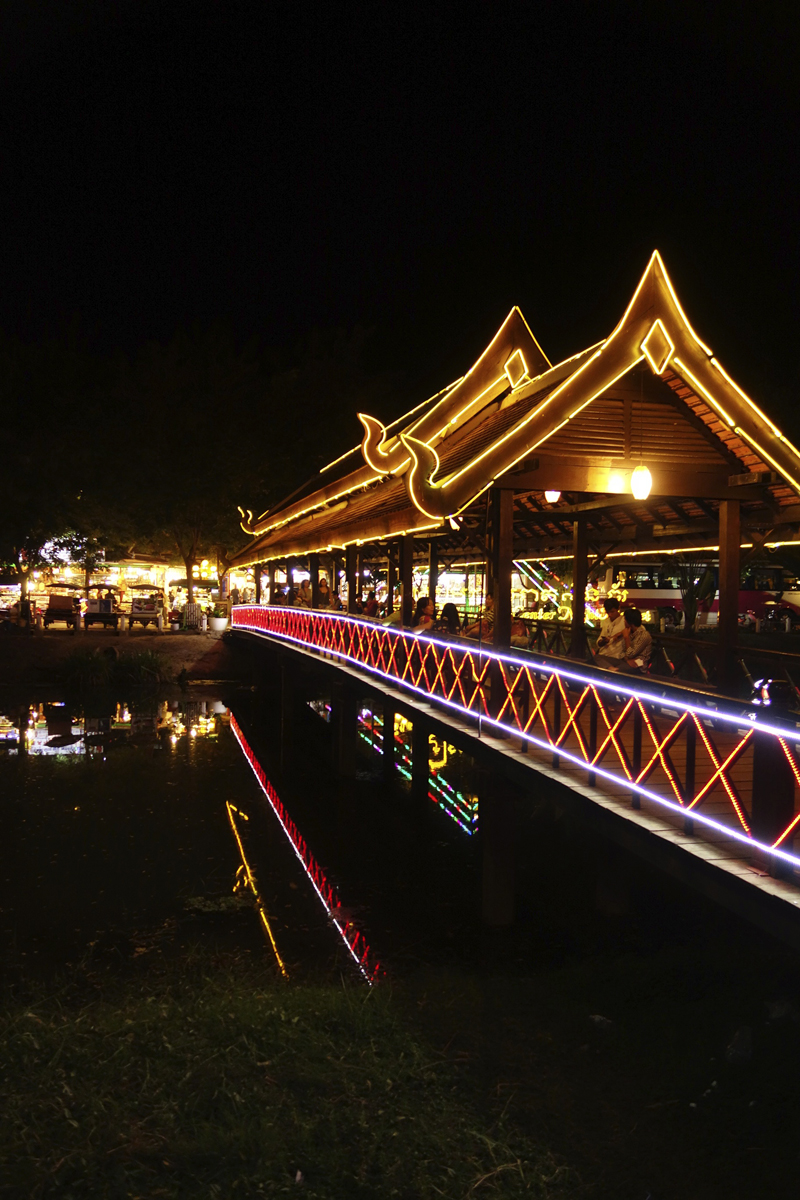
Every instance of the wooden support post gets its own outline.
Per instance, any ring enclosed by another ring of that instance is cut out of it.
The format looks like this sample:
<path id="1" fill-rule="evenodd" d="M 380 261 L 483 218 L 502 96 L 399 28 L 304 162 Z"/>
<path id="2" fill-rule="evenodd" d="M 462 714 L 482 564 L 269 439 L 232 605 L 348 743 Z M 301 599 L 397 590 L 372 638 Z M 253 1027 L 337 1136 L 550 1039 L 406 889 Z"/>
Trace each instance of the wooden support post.
<path id="1" fill-rule="evenodd" d="M 262 593 L 262 564 L 256 564 L 254 568 L 255 603 L 260 605 Z"/>
<path id="2" fill-rule="evenodd" d="M 494 613 L 494 623 L 493 642 L 496 649 L 507 650 L 510 645 L 511 619 L 511 584 L 513 549 L 513 512 L 514 492 L 509 489 L 492 489 L 491 504 L 492 533 L 491 538 L 492 555 L 490 564 Z"/>
<path id="3" fill-rule="evenodd" d="M 482 922 L 484 926 L 499 927 L 512 925 L 515 917 L 514 886 L 516 842 L 516 826 L 514 796 L 505 781 L 495 778 L 487 771 L 481 771 L 479 777 L 480 840 L 482 851 Z"/>
<path id="4" fill-rule="evenodd" d="M 319 573 L 320 569 L 318 553 L 311 553 L 309 556 L 309 568 L 311 583 L 311 601 L 313 609 L 318 609 L 320 593 L 319 586 Z"/>
<path id="5" fill-rule="evenodd" d="M 412 727 L 412 798 L 417 808 L 423 811 L 428 795 L 429 759 L 429 732 L 428 723 L 421 714 L 415 712 Z"/>
<path id="6" fill-rule="evenodd" d="M 598 704 L 596 694 L 594 690 L 592 690 L 589 697 L 590 721 L 588 746 L 590 759 L 593 760 L 597 750 L 598 716 Z M 588 786 L 595 786 L 596 782 L 596 773 L 592 770 L 588 775 L 587 780 Z"/>
<path id="7" fill-rule="evenodd" d="M 735 662 L 734 657 L 738 634 L 738 624 L 740 569 L 740 500 L 722 500 L 719 507 L 719 610 L 717 656 L 717 680 L 719 688 L 730 689 L 735 682 Z"/>
<path id="8" fill-rule="evenodd" d="M 409 627 L 412 621 L 414 608 L 413 585 L 413 557 L 414 549 L 413 534 L 404 534 L 399 541 L 400 559 L 400 581 L 402 589 L 401 605 L 402 609 L 402 624 Z"/>
<path id="9" fill-rule="evenodd" d="M 437 543 L 432 540 L 429 543 L 429 548 L 428 563 L 429 567 L 428 586 L 428 595 L 436 606 L 436 594 L 438 583 L 438 552 Z"/>
<path id="10" fill-rule="evenodd" d="M 394 782 L 395 774 L 395 743 L 394 739 L 395 719 L 395 708 L 390 699 L 383 699 L 383 749 L 382 770 L 383 782 L 388 785 Z"/>
<path id="11" fill-rule="evenodd" d="M 293 579 L 294 559 L 291 557 L 287 557 L 285 565 L 287 596 L 287 600 L 293 585 Z"/>
<path id="12" fill-rule="evenodd" d="M 488 565 L 494 617 L 492 642 L 495 649 L 503 651 L 510 648 L 511 614 L 511 582 L 513 543 L 513 491 L 506 489 L 491 489 L 491 551 Z M 490 715 L 498 717 L 507 698 L 501 663 L 492 659 L 489 672 L 490 684 Z"/>
<path id="13" fill-rule="evenodd" d="M 394 610 L 394 592 L 397 581 L 397 565 L 396 558 L 393 556 L 394 546 L 390 543 L 387 549 L 387 588 L 388 596 L 386 612 L 387 617 Z"/>
<path id="14" fill-rule="evenodd" d="M 695 793 L 696 743 L 697 728 L 694 720 L 691 715 L 687 718 L 686 739 L 686 756 L 683 795 L 684 804 L 688 806 L 692 803 Z M 692 818 L 687 815 L 684 820 L 684 831 L 692 836 L 694 832 L 694 823 Z"/>
<path id="15" fill-rule="evenodd" d="M 363 602 L 363 583 L 364 561 L 364 554 L 363 550 L 359 548 L 357 552 L 356 565 L 356 595 L 358 600 Z"/>
<path id="16" fill-rule="evenodd" d="M 771 846 L 793 819 L 795 781 L 791 766 L 777 738 L 772 735 L 756 733 L 754 737 L 752 800 L 751 824 L 753 835 L 758 841 Z M 782 865 L 780 860 L 772 856 L 769 866 L 773 874 L 779 874 Z M 791 848 L 790 843 L 782 848 Z"/>
<path id="17" fill-rule="evenodd" d="M 356 590 L 357 560 L 357 549 L 355 545 L 348 545 L 346 548 L 346 555 L 345 568 L 348 593 L 347 613 L 356 613 Z"/>
<path id="18" fill-rule="evenodd" d="M 554 675 L 553 686 L 552 734 L 554 744 L 560 735 L 561 729 L 561 719 L 562 699 L 560 690 L 558 686 L 558 677 Z M 560 757 L 556 748 L 554 750 L 552 761 L 552 766 L 557 770 L 560 766 Z"/>
<path id="19" fill-rule="evenodd" d="M 633 736 L 632 759 L 632 773 L 635 781 L 642 769 L 642 740 L 643 724 L 641 707 L 639 702 L 635 700 L 633 714 Z M 641 798 L 637 791 L 631 793 L 631 806 L 635 809 L 641 809 Z"/>
<path id="20" fill-rule="evenodd" d="M 571 641 L 569 653 L 570 657 L 584 660 L 586 653 L 585 615 L 585 595 L 588 578 L 588 551 L 586 522 L 585 517 L 579 516 L 573 521 L 573 583 Z"/>
<path id="21" fill-rule="evenodd" d="M 334 723 L 335 767 L 338 774 L 346 778 L 354 778 L 356 767 L 356 752 L 358 733 L 358 700 L 355 691 L 345 685 L 337 685 L 334 690 L 332 701 Z"/>

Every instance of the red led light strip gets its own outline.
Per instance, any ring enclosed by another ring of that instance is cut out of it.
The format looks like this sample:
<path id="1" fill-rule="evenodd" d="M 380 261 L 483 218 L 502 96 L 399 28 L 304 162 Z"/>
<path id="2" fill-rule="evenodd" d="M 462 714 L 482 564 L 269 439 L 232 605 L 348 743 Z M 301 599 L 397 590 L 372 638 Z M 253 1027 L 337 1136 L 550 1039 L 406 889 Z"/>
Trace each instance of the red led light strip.
<path id="1" fill-rule="evenodd" d="M 719 783 L 742 830 L 752 837 L 747 813 L 729 773 L 751 744 L 754 731 L 779 738 L 799 785 L 800 771 L 779 731 L 760 723 L 739 736 L 733 749 L 720 752 L 705 726 L 709 722 L 725 736 L 737 722 L 748 723 L 750 716 L 700 710 L 677 696 L 667 701 L 675 723 L 662 735 L 653 718 L 657 708 L 665 716 L 664 700 L 642 694 L 632 685 L 611 680 L 607 683 L 581 676 L 578 664 L 574 671 L 542 663 L 533 664 L 483 648 L 419 637 L 406 630 L 382 626 L 350 616 L 297 609 L 241 606 L 233 610 L 233 627 L 289 639 L 348 660 L 474 717 L 485 716 L 509 733 L 518 732 L 538 743 L 531 732 L 538 724 L 547 743 L 556 753 L 572 736 L 589 773 L 611 754 L 634 790 L 647 795 L 642 785 L 660 766 L 669 789 L 682 808 L 696 809 Z M 691 724 L 693 720 L 708 762 L 696 761 L 697 780 L 691 799 L 686 796 L 670 752 Z M 629 724 L 633 715 L 640 717 L 653 748 L 647 763 L 635 773 L 624 741 L 630 742 Z M 591 754 L 582 721 L 590 703 L 595 705 L 604 729 L 600 747 Z M 496 661 L 501 693 L 492 719 L 490 669 Z M 799 812 L 773 845 L 780 846 L 800 821 Z M 566 721 L 555 733 L 556 693 Z M 571 705 L 568 693 L 580 684 L 578 699 Z"/>

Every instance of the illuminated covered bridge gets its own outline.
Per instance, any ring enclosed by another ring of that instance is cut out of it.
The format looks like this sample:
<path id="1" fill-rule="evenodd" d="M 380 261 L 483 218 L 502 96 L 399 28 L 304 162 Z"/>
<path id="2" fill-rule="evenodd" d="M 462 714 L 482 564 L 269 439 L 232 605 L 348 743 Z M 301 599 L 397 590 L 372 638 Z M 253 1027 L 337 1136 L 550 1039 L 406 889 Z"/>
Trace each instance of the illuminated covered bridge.
<path id="1" fill-rule="evenodd" d="M 341 729 L 357 722 L 357 692 L 379 697 L 383 728 L 390 736 L 399 710 L 414 723 L 414 787 L 427 794 L 429 735 L 445 736 L 500 771 L 484 776 L 481 813 L 488 858 L 487 920 L 510 919 L 510 808 L 498 779 L 509 779 L 520 793 L 543 780 L 602 823 L 608 836 L 709 889 L 734 907 L 798 941 L 800 801 L 800 733 L 792 702 L 791 655 L 739 646 L 740 577 L 770 547 L 800 540 L 800 453 L 731 378 L 692 328 L 656 252 L 619 322 L 607 338 L 554 366 L 515 308 L 477 361 L 463 377 L 388 427 L 362 413 L 363 439 L 274 510 L 242 524 L 252 541 L 233 561 L 256 569 L 256 604 L 234 608 L 234 631 L 271 642 L 337 672 L 342 688 Z M 614 561 L 661 561 L 671 553 L 715 566 L 719 598 L 717 628 L 703 639 L 656 634 L 657 649 L 649 675 L 633 678 L 602 671 L 592 663 L 591 644 L 597 601 L 612 583 Z M 415 588 L 443 601 L 442 582 L 461 572 L 467 609 L 493 596 L 493 628 L 475 640 L 409 632 Z M 358 601 L 366 575 L 385 581 L 389 608 L 398 593 L 402 620 L 391 626 L 359 614 Z M 275 587 L 301 569 L 311 577 L 311 608 L 273 604 Z M 347 590 L 346 613 L 320 607 L 320 573 Z M 751 703 L 753 677 L 785 677 L 768 705 Z M 550 587 L 561 621 L 543 621 L 542 600 Z M 530 638 L 512 637 L 513 612 L 520 607 Z M 394 770 L 395 738 L 382 740 L 386 771 Z"/>

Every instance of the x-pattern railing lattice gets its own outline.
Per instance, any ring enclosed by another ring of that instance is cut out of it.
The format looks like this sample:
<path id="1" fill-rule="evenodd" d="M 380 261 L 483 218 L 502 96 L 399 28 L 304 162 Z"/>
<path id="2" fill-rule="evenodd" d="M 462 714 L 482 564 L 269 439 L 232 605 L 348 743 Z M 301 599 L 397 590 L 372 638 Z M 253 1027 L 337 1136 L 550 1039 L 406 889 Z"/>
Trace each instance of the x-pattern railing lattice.
<path id="1" fill-rule="evenodd" d="M 507 735 L 520 737 L 523 749 L 550 751 L 555 765 L 584 768 L 590 783 L 628 792 L 637 808 L 642 799 L 656 800 L 675 810 L 698 816 L 705 827 L 753 844 L 754 747 L 758 739 L 789 765 L 796 789 L 800 786 L 800 734 L 759 721 L 745 705 L 725 701 L 725 709 L 703 707 L 696 698 L 659 681 L 658 690 L 587 668 L 497 652 L 474 643 L 417 636 L 410 631 L 341 614 L 280 607 L 237 606 L 233 614 L 233 627 L 309 646 L 362 667 L 475 718 L 486 718 Z M 800 821 L 796 803 L 791 804 L 791 820 L 783 819 L 770 830 L 766 844 L 800 867 L 800 863 L 784 850 Z"/>

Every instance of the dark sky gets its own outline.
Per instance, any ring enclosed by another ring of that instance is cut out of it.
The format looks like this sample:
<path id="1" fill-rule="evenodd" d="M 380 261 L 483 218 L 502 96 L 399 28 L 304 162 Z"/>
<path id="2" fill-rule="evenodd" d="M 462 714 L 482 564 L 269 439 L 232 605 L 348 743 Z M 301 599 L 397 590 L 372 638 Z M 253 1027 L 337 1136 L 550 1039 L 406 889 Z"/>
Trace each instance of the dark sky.
<path id="1" fill-rule="evenodd" d="M 223 319 L 238 333 L 282 344 L 314 327 L 366 324 L 378 330 L 373 350 L 387 365 L 439 386 L 469 365 L 513 303 L 518 303 L 553 361 L 607 335 L 623 309 L 653 247 L 660 248 L 694 325 L 746 388 L 792 420 L 798 381 L 798 44 L 791 4 L 552 2 L 463 4 L 171 3 L 167 0 L 25 2 L 0 8 L 4 215 L 0 223 L 0 325 L 29 337 L 59 329 L 76 311 L 99 347 L 131 349 L 149 337 L 167 338 L 177 326 Z"/>

